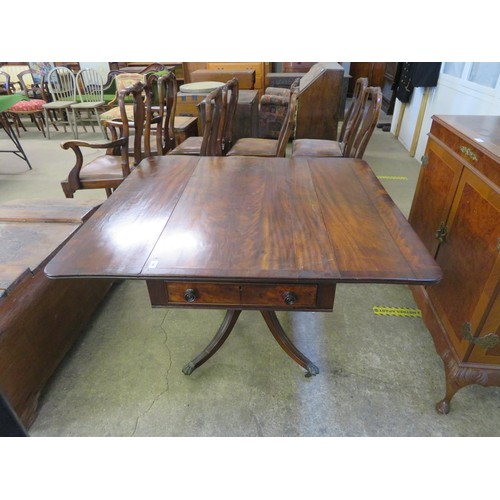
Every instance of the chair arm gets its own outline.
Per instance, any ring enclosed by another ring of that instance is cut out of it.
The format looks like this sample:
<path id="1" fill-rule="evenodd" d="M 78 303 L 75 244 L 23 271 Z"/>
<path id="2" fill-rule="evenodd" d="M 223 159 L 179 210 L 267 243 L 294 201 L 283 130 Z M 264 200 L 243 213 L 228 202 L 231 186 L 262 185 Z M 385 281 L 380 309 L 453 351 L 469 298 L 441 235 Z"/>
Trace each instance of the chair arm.
<path id="1" fill-rule="evenodd" d="M 61 144 L 61 148 L 66 150 L 71 148 L 74 152 L 76 157 L 75 164 L 71 169 L 68 175 L 68 183 L 72 190 L 75 191 L 81 188 L 79 176 L 80 172 L 83 167 L 83 156 L 80 147 L 86 147 L 94 149 L 107 149 L 108 154 L 113 150 L 119 154 L 119 148 L 121 148 L 128 143 L 128 138 L 121 138 L 117 140 L 105 143 L 91 143 L 84 141 L 67 141 Z"/>
<path id="2" fill-rule="evenodd" d="M 82 141 L 78 141 L 72 140 L 61 143 L 61 148 L 66 150 L 70 148 L 74 150 L 81 147 L 88 147 L 94 149 L 106 149 L 119 147 L 127 143 L 127 138 L 121 138 L 114 141 L 110 141 L 105 143 L 97 143 Z"/>
<path id="3" fill-rule="evenodd" d="M 289 99 L 290 93 L 290 89 L 286 88 L 272 87 L 267 87 L 265 90 L 264 94 L 267 95 L 278 95 L 285 96 Z"/>

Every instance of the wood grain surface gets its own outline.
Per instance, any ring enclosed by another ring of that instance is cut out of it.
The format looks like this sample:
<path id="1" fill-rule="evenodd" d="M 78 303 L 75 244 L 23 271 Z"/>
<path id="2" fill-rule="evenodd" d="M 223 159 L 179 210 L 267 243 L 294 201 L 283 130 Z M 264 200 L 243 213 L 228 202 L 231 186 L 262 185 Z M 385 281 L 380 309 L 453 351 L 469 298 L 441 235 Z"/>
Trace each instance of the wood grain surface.
<path id="1" fill-rule="evenodd" d="M 148 158 L 136 169 L 46 267 L 48 277 L 81 276 L 225 281 L 238 280 L 266 282 L 286 281 L 307 282 L 381 282 L 427 284 L 438 281 L 442 275 L 439 268 L 375 176 L 366 161 L 351 159 L 319 158 L 187 157 L 168 156 Z"/>

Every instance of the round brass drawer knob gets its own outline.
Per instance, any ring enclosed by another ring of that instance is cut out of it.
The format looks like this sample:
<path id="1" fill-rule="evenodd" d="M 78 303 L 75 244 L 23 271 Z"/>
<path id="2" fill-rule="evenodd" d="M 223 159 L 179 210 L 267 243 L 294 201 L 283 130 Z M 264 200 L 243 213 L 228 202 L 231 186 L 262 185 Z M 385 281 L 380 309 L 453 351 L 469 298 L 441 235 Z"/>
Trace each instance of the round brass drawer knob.
<path id="1" fill-rule="evenodd" d="M 187 302 L 191 303 L 195 301 L 197 298 L 197 294 L 195 290 L 193 289 L 186 289 L 185 293 L 184 294 L 184 298 L 186 301 Z"/>
<path id="2" fill-rule="evenodd" d="M 296 302 L 297 298 L 296 294 L 292 292 L 285 292 L 283 295 L 284 300 L 285 304 L 289 305 L 293 305 Z"/>

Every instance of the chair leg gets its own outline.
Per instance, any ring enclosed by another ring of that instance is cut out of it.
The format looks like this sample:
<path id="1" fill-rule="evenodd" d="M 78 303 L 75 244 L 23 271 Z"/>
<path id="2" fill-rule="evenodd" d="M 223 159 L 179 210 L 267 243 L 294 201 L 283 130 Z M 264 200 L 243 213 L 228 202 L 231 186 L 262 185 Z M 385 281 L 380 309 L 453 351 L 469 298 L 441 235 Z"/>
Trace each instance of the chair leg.
<path id="1" fill-rule="evenodd" d="M 72 134 L 75 139 L 78 138 L 78 133 L 76 130 L 76 119 L 75 114 L 72 109 L 68 109 L 68 119 Z M 74 116 L 69 116 L 72 115 Z"/>
<path id="2" fill-rule="evenodd" d="M 96 121 L 100 129 L 105 140 L 107 140 L 107 135 L 105 130 L 101 123 L 97 109 L 95 109 L 93 110 L 95 117 Z"/>
<path id="3" fill-rule="evenodd" d="M 11 119 L 12 117 L 12 122 L 16 130 L 16 133 L 18 137 L 20 137 L 19 130 L 19 124 L 20 120 L 18 116 L 16 115 L 10 115 Z M 10 117 L 7 117 L 7 121 L 9 118 Z"/>
<path id="4" fill-rule="evenodd" d="M 14 114 L 14 124 L 16 128 L 16 131 L 18 131 L 18 126 L 20 127 L 26 132 L 27 130 L 24 125 L 22 121 L 20 116 L 16 114 L 15 116 Z M 19 138 L 19 134 L 18 132 L 18 136 Z"/>
<path id="5" fill-rule="evenodd" d="M 45 107 L 43 110 L 45 124 L 46 126 L 46 132 L 47 132 L 45 136 L 49 141 L 50 139 L 50 131 L 49 124 L 48 111 Z"/>
<path id="6" fill-rule="evenodd" d="M 73 109 L 72 110 L 73 119 L 74 131 L 74 135 L 77 140 L 79 138 L 78 129 L 78 124 L 79 112 Z"/>
<path id="7" fill-rule="evenodd" d="M 43 133 L 44 137 L 46 136 L 45 129 L 45 124 L 43 119 L 43 115 L 40 113 L 33 116 L 34 118 L 35 123 L 39 130 Z"/>
<path id="8" fill-rule="evenodd" d="M 70 124 L 69 123 L 69 119 L 68 112 L 67 110 L 61 110 L 60 108 L 59 113 L 60 119 L 63 125 L 64 134 L 65 133 L 67 133 L 66 123 Z M 65 115 L 66 112 L 66 117 Z"/>

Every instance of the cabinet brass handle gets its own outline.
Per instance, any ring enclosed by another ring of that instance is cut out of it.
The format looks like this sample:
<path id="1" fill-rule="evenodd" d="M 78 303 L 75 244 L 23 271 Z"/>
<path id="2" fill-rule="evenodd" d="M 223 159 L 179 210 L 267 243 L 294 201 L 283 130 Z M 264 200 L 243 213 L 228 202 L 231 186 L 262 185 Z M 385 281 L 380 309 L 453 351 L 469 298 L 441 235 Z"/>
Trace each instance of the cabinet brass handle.
<path id="1" fill-rule="evenodd" d="M 442 222 L 438 228 L 435 233 L 435 238 L 441 243 L 445 243 L 448 232 L 448 228 L 444 222 Z"/>
<path id="2" fill-rule="evenodd" d="M 477 345 L 485 349 L 489 349 L 495 346 L 500 343 L 500 338 L 496 335 L 492 333 L 487 334 L 481 337 L 473 337 L 471 331 L 471 325 L 468 321 L 462 325 L 462 333 L 464 338 L 472 344 Z"/>
<path id="3" fill-rule="evenodd" d="M 478 161 L 478 158 L 474 151 L 470 148 L 466 146 L 460 146 L 460 151 L 468 157 L 473 161 Z"/>

